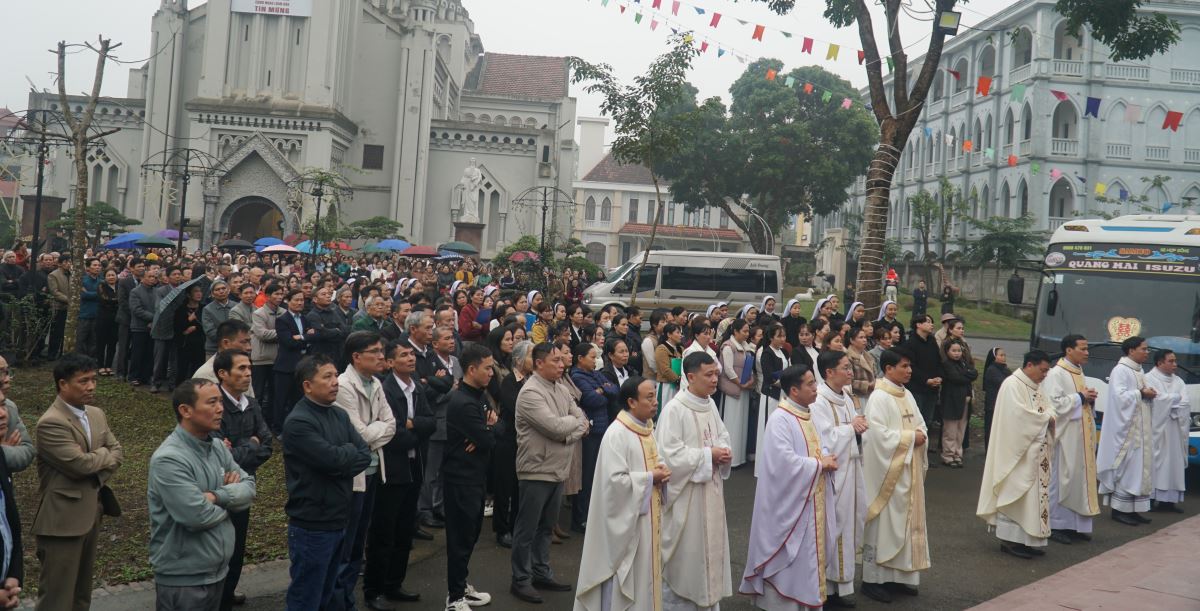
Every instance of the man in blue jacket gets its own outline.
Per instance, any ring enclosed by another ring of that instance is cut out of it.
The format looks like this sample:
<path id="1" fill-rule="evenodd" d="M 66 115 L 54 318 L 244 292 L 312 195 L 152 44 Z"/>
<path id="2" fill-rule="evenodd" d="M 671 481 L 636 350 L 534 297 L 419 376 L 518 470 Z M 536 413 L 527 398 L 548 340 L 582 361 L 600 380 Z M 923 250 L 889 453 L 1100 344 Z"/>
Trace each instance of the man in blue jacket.
<path id="1" fill-rule="evenodd" d="M 353 499 L 353 479 L 371 464 L 371 453 L 367 444 L 355 430 L 346 412 L 335 406 L 338 388 L 338 373 L 334 361 L 325 354 L 305 356 L 296 366 L 295 377 L 300 382 L 304 395 L 287 417 L 283 426 L 283 450 L 288 499 L 284 508 L 289 518 L 288 535 L 291 580 L 286 597 L 286 610 L 291 611 L 324 609 L 331 600 L 338 571 L 342 541 Z"/>

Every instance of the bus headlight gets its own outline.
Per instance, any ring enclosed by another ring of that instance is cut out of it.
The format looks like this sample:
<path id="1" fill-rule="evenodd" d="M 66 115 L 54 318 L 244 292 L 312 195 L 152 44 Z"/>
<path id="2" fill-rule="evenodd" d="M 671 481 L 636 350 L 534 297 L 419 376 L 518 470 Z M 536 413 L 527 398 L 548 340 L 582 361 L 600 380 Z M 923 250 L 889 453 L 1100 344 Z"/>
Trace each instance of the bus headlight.
<path id="1" fill-rule="evenodd" d="M 1200 430 L 1200 413 L 1193 413 L 1191 417 L 1190 428 L 1193 430 Z"/>

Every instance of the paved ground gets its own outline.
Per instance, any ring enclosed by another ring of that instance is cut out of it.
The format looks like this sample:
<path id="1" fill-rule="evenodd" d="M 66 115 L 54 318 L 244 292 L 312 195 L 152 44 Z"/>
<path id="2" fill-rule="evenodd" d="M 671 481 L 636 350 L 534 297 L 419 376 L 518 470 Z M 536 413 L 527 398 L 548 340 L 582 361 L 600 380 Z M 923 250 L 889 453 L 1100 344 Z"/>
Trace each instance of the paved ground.
<path id="1" fill-rule="evenodd" d="M 997 539 L 989 535 L 974 514 L 982 468 L 982 446 L 978 443 L 967 452 L 965 470 L 932 467 L 927 486 L 928 522 L 933 567 L 922 576 L 921 596 L 901 599 L 888 607 L 859 596 L 859 609 L 962 609 L 977 605 L 1076 565 L 1090 573 L 1093 560 L 1116 572 L 1136 567 L 1144 574 L 1143 555 L 1128 554 L 1125 548 L 1103 556 L 1098 555 L 1198 514 L 1200 501 L 1188 502 L 1186 515 L 1152 513 L 1153 524 L 1133 528 L 1117 524 L 1104 515 L 1097 518 L 1094 542 L 1067 546 L 1051 543 L 1046 557 L 1024 561 L 1000 553 Z M 484 531 L 473 559 L 471 583 L 493 595 L 493 610 L 570 610 L 573 594 L 546 593 L 547 605 L 524 605 L 508 594 L 510 574 L 508 550 L 498 547 L 490 531 L 490 521 L 485 521 Z M 419 542 L 405 587 L 423 594 L 423 602 L 397 607 L 421 611 L 440 609 L 445 589 L 444 541 L 439 530 L 434 542 Z M 727 486 L 726 498 L 735 584 L 743 571 L 755 482 L 750 468 L 737 469 Z M 259 567 L 243 580 L 244 590 L 251 598 L 246 611 L 282 610 L 287 578 L 285 561 Z M 1196 592 L 1193 563 L 1174 557 L 1175 572 L 1143 576 L 1135 587 L 1152 585 L 1164 591 Z M 552 563 L 561 580 L 572 581 L 577 572 L 583 537 L 577 536 L 552 549 Z M 149 590 L 96 599 L 95 611 L 127 611 L 153 608 L 153 595 Z M 721 606 L 726 611 L 750 610 L 748 599 L 734 595 Z M 1175 553 L 1194 559 L 1197 544 Z M 1161 608 L 1150 606 L 1121 604 L 1107 608 Z M 1195 536 L 1200 520 L 1192 520 L 1186 524 Z M 1200 486 L 1198 473 L 1191 473 L 1190 486 Z M 1170 581 L 1175 574 L 1186 578 L 1181 582 Z M 1095 596 L 1105 597 L 1104 590 L 1095 590 Z M 1200 601 L 1193 601 L 1191 608 L 1200 608 Z M 1175 534 L 1186 526 L 1167 532 Z M 1032 605 L 1043 602 L 1034 597 Z"/>

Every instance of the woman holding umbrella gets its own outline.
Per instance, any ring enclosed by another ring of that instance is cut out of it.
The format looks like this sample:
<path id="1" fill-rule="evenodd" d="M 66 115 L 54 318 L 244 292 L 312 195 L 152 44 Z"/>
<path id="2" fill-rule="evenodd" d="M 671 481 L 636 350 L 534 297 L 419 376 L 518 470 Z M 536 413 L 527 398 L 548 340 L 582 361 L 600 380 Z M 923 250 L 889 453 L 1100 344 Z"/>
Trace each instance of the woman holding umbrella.
<path id="1" fill-rule="evenodd" d="M 174 313 L 174 338 L 177 355 L 176 378 L 174 384 L 177 386 L 185 380 L 190 379 L 192 375 L 205 361 L 204 345 L 205 336 L 202 330 L 200 304 L 203 298 L 203 288 L 197 283 L 187 289 L 185 301 Z"/>

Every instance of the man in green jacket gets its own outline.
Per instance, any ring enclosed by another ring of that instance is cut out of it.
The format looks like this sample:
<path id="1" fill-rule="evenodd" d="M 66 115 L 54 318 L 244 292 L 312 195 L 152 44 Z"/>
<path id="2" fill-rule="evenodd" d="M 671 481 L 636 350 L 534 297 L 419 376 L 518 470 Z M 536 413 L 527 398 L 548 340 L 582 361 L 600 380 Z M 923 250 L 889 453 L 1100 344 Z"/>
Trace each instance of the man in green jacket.
<path id="1" fill-rule="evenodd" d="M 221 440 L 211 435 L 220 430 L 223 413 L 222 397 L 218 386 L 207 380 L 191 379 L 178 386 L 171 398 L 179 424 L 151 457 L 148 478 L 148 504 L 151 526 L 149 550 L 155 577 L 157 610 L 216 611 L 220 605 L 224 582 L 235 541 L 235 533 L 229 512 L 247 511 L 256 496 L 255 479 L 239 467 Z"/>

